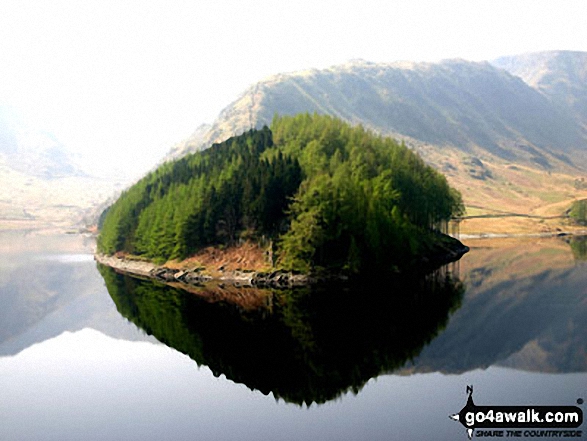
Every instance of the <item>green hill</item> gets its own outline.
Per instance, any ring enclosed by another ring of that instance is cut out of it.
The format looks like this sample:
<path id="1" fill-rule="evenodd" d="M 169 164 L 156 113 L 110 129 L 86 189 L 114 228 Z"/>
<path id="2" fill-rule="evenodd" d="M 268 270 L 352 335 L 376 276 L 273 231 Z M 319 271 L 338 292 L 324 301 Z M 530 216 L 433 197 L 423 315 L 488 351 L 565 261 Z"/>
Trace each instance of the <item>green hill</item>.
<path id="1" fill-rule="evenodd" d="M 462 209 L 460 195 L 448 185 L 444 177 L 423 162 L 421 158 L 392 139 L 377 136 L 361 127 L 353 127 L 333 117 L 303 114 L 293 117 L 275 117 L 270 128 L 254 129 L 203 151 L 163 165 L 125 192 L 106 214 L 98 243 L 99 251 L 106 253 L 124 252 L 143 256 L 156 261 L 187 257 L 208 246 L 226 246 L 245 240 L 251 240 L 269 248 L 276 267 L 307 272 L 322 268 L 355 272 L 403 265 L 439 252 L 438 247 L 452 240 L 438 232 L 446 230 L 447 221 Z"/>

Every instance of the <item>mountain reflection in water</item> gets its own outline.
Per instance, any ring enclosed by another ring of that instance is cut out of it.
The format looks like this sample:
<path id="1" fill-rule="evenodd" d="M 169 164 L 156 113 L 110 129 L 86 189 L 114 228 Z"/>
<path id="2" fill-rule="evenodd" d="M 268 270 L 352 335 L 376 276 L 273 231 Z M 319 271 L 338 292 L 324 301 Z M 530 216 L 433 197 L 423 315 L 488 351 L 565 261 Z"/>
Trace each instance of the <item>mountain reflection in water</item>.
<path id="1" fill-rule="evenodd" d="M 459 262 L 466 290 L 463 306 L 452 317 L 445 331 L 430 345 L 422 351 L 409 372 L 440 372 L 456 374 L 497 365 L 528 371 L 566 373 L 587 371 L 587 330 L 584 325 L 587 321 L 587 267 L 585 263 L 586 237 L 564 237 L 560 238 L 531 238 L 487 239 L 470 241 L 471 252 Z"/>
<path id="2" fill-rule="evenodd" d="M 371 378 L 400 368 L 415 357 L 447 325 L 450 314 L 460 307 L 464 289 L 458 278 L 446 268 L 424 276 L 399 276 L 381 281 L 375 286 L 327 286 L 272 292 L 272 301 L 265 308 L 246 312 L 226 303 L 211 303 L 203 297 L 153 282 L 122 275 L 100 264 L 99 269 L 119 312 L 128 319 L 163 343 L 189 356 L 199 365 L 207 365 L 216 376 L 224 375 L 229 379 L 286 401 L 301 404 L 322 403 L 333 399 L 348 391 L 358 392 Z"/>

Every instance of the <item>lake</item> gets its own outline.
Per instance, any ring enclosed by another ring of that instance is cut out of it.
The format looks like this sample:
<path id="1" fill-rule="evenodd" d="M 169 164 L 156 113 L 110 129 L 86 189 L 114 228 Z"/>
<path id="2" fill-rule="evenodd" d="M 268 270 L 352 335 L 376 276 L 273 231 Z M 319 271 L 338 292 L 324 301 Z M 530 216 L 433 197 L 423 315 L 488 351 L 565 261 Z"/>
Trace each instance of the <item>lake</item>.
<path id="1" fill-rule="evenodd" d="M 93 262 L 93 238 L 36 231 L 0 231 L 0 441 L 19 440 L 466 440 L 465 428 L 447 417 L 466 405 L 466 385 L 473 385 L 477 405 L 576 405 L 578 398 L 587 398 L 587 248 L 585 238 L 478 239 L 465 241 L 472 249 L 460 261 L 427 278 L 401 277 L 364 286 L 275 294 L 259 311 L 239 308 L 161 285 L 122 276 Z"/>

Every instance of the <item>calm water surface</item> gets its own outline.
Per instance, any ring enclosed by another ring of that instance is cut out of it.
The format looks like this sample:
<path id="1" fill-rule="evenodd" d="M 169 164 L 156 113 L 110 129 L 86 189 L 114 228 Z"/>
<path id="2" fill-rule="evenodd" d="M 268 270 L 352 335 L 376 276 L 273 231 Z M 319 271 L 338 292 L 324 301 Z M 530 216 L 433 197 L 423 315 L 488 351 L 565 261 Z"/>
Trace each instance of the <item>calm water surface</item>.
<path id="1" fill-rule="evenodd" d="M 470 240 L 471 253 L 435 277 L 387 280 L 375 286 L 310 293 L 302 291 L 277 297 L 262 311 L 243 311 L 162 286 L 117 275 L 96 265 L 91 256 L 93 240 L 82 237 L 17 231 L 0 233 L 0 440 L 261 440 L 466 440 L 464 428 L 447 417 L 465 405 L 465 386 L 474 384 L 476 404 L 548 404 L 575 405 L 577 398 L 587 398 L 587 272 L 585 242 L 577 239 Z"/>

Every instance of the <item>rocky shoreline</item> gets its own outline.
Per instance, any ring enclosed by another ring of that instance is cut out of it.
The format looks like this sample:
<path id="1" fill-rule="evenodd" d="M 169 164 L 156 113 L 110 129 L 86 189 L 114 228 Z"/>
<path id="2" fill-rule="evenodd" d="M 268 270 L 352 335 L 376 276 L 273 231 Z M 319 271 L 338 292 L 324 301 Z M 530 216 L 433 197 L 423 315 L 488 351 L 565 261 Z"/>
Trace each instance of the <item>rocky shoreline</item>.
<path id="1" fill-rule="evenodd" d="M 465 254 L 470 251 L 470 248 L 459 241 L 453 238 L 454 242 L 451 246 L 438 251 L 427 257 L 420 258 L 416 265 L 422 269 L 434 269 L 458 260 Z"/>
<path id="2" fill-rule="evenodd" d="M 318 275 L 299 274 L 291 271 L 277 270 L 267 272 L 251 270 L 225 270 L 222 266 L 214 271 L 201 267 L 190 269 L 183 269 L 171 268 L 148 261 L 129 257 L 110 256 L 97 253 L 94 257 L 97 262 L 124 273 L 149 278 L 168 284 L 172 283 L 189 286 L 200 286 L 206 283 L 214 282 L 239 287 L 286 289 L 300 287 L 322 283 L 347 281 L 350 276 L 340 273 L 325 273 Z M 421 269 L 433 269 L 457 260 L 470 250 L 456 239 L 452 249 L 444 249 L 434 255 L 422 258 L 415 266 Z"/>
<path id="3" fill-rule="evenodd" d="M 269 272 L 246 270 L 224 271 L 221 267 L 213 274 L 201 267 L 187 270 L 170 268 L 147 261 L 99 254 L 95 254 L 95 260 L 99 263 L 105 265 L 122 272 L 149 278 L 165 283 L 176 283 L 198 286 L 212 281 L 245 287 L 270 288 L 284 289 L 305 286 L 322 281 L 322 278 L 314 277 L 308 275 L 298 274 L 289 271 L 277 270 Z"/>

